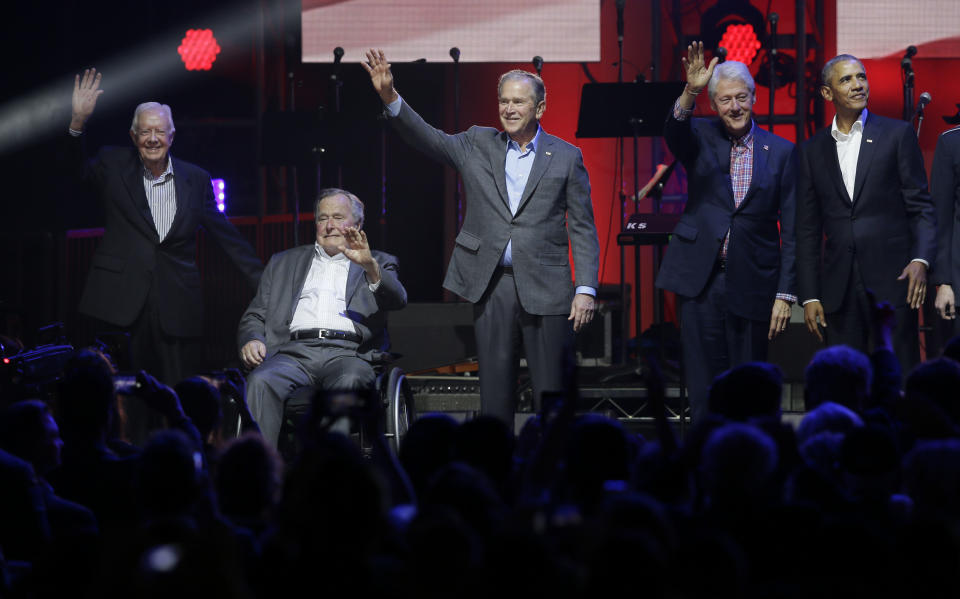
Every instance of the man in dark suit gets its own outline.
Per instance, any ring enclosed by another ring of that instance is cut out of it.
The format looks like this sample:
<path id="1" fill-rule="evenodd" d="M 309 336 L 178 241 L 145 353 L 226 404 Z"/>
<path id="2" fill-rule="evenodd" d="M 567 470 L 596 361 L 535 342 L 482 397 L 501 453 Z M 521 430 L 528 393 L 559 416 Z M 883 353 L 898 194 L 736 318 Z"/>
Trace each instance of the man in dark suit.
<path id="1" fill-rule="evenodd" d="M 202 227 L 226 252 L 255 288 L 263 267 L 252 248 L 217 209 L 209 174 L 196 166 L 169 156 L 175 133 L 170 107 L 152 102 L 137 106 L 130 131 L 133 148 L 103 147 L 92 162 L 83 161 L 82 131 L 101 93 L 101 74 L 90 68 L 76 78 L 72 101 L 71 146 L 76 167 L 83 165 L 82 177 L 102 201 L 106 225 L 103 238 L 95 254 L 79 306 L 80 312 L 93 319 L 97 327 L 119 328 L 130 333 L 132 368 L 147 370 L 171 386 L 191 373 L 193 365 L 185 355 L 202 333 L 202 303 L 200 274 L 195 261 L 197 228 Z"/>
<path id="2" fill-rule="evenodd" d="M 375 375 L 370 362 L 371 352 L 388 350 L 386 334 L 387 311 L 401 309 L 406 305 L 406 292 L 397 277 L 398 264 L 395 256 L 370 250 L 366 235 L 362 230 L 364 215 L 363 205 L 354 194 L 340 189 L 326 189 L 319 192 L 315 208 L 317 236 L 314 244 L 300 246 L 274 255 L 267 264 L 256 295 L 241 318 L 238 333 L 241 361 L 252 370 L 247 379 L 246 399 L 252 414 L 259 424 L 265 440 L 276 445 L 279 437 L 284 402 L 295 389 L 308 385 L 318 385 L 325 389 L 343 391 L 369 390 L 375 383 Z"/>
<path id="3" fill-rule="evenodd" d="M 688 199 L 681 219 L 673 232 L 656 283 L 658 287 L 675 292 L 678 298 L 685 376 L 694 421 L 700 421 L 707 413 L 708 390 L 715 376 L 742 363 L 766 360 L 769 341 L 786 329 L 795 295 L 794 241 L 795 157 L 793 144 L 756 126 L 752 118 L 756 86 L 746 66 L 738 62 L 717 63 L 716 57 L 706 66 L 702 43 L 693 43 L 682 60 L 687 74 L 687 84 L 668 118 L 664 135 L 671 150 L 684 166 L 688 177 Z M 717 121 L 691 118 L 697 95 L 707 89 L 711 106 L 721 117 Z"/>
<path id="4" fill-rule="evenodd" d="M 932 166 L 930 183 L 932 196 L 937 209 L 938 234 L 936 268 L 932 274 L 933 283 L 938 284 L 935 306 L 941 317 L 953 321 L 952 335 L 960 335 L 960 321 L 956 317 L 956 303 L 953 285 L 960 280 L 960 225 L 957 215 L 960 204 L 960 127 L 943 132 L 938 138 Z"/>
<path id="5" fill-rule="evenodd" d="M 528 71 L 510 71 L 502 76 L 498 85 L 499 113 L 503 131 L 477 126 L 451 136 L 427 124 L 394 90 L 392 73 L 382 50 L 370 50 L 363 65 L 386 108 L 391 124 L 409 144 L 461 172 L 468 210 L 456 241 L 443 287 L 473 303 L 483 411 L 513 424 L 519 356 L 515 343 L 518 333 L 522 337 L 537 404 L 542 392 L 562 389 L 562 358 L 571 351 L 573 334 L 593 318 L 598 281 L 599 247 L 593 216 L 588 175 L 578 148 L 546 133 L 538 124 L 546 108 L 543 80 Z M 572 282 L 568 254 L 571 245 L 576 269 L 576 290 Z"/>
<path id="6" fill-rule="evenodd" d="M 871 290 L 878 301 L 889 302 L 895 309 L 894 349 L 904 373 L 919 361 L 917 309 L 924 303 L 927 272 L 936 255 L 936 211 L 928 191 L 922 156 L 913 128 L 907 122 L 885 118 L 868 112 L 869 85 L 863 64 L 852 55 L 840 55 L 827 62 L 822 71 L 821 96 L 834 104 L 836 115 L 830 127 L 822 129 L 800 147 L 801 168 L 797 204 L 797 258 L 798 288 L 807 327 L 817 338 L 831 345 L 842 344 L 870 353 L 871 313 L 867 292 Z"/>

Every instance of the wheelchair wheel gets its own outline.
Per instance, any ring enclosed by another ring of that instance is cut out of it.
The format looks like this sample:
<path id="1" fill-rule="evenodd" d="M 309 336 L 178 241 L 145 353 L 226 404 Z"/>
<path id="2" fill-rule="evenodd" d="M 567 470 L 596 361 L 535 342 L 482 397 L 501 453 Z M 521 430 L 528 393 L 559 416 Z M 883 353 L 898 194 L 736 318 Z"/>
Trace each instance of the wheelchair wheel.
<path id="1" fill-rule="evenodd" d="M 400 368 L 392 368 L 388 376 L 384 401 L 385 405 L 384 434 L 394 452 L 398 452 L 401 441 L 406 434 L 413 419 L 413 397 L 404 373 Z"/>

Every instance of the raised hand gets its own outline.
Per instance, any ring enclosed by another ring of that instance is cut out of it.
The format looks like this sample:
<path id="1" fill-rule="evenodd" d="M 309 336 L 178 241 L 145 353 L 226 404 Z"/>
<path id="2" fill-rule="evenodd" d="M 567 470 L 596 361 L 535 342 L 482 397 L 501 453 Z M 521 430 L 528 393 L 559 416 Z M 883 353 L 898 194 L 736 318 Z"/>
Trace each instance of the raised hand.
<path id="1" fill-rule="evenodd" d="M 70 128 L 78 131 L 82 130 L 85 123 L 94 111 L 97 100 L 104 90 L 99 89 L 102 75 L 93 68 L 85 70 L 82 78 L 76 74 L 72 102 L 72 115 Z"/>
<path id="2" fill-rule="evenodd" d="M 708 84 L 714 69 L 719 59 L 715 56 L 710 62 L 708 66 L 705 62 L 703 46 L 702 40 L 688 45 L 687 56 L 681 58 L 682 65 L 686 73 L 687 85 L 691 92 L 696 94 L 703 90 Z"/>
<path id="3" fill-rule="evenodd" d="M 380 96 L 385 105 L 395 101 L 399 97 L 393 86 L 393 77 L 390 68 L 390 64 L 386 59 L 385 55 L 382 49 L 375 50 L 371 49 L 366 52 L 367 63 L 361 62 L 361 64 L 371 77 L 371 81 L 374 88 Z"/>
<path id="4" fill-rule="evenodd" d="M 355 227 L 344 227 L 343 234 L 346 244 L 338 248 L 349 260 L 355 263 L 364 269 L 367 275 L 367 279 L 369 283 L 373 284 L 377 283 L 380 279 L 379 267 L 370 250 L 368 241 L 365 232 Z"/>

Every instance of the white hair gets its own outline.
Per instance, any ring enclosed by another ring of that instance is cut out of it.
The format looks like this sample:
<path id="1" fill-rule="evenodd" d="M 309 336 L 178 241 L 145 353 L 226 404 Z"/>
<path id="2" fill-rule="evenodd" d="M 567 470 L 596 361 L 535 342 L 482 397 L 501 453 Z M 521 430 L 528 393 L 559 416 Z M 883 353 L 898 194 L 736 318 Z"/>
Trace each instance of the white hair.
<path id="1" fill-rule="evenodd" d="M 319 191 L 315 205 L 315 220 L 319 215 L 321 201 L 327 198 L 342 195 L 348 199 L 350 203 L 351 214 L 358 229 L 362 228 L 364 223 L 364 205 L 360 199 L 354 194 L 348 191 L 337 188 L 326 188 Z"/>
<path id="2" fill-rule="evenodd" d="M 755 84 L 748 67 L 743 63 L 736 61 L 727 61 L 716 65 L 708 85 L 708 95 L 711 100 L 716 96 L 716 88 L 720 80 L 735 80 L 740 81 L 745 84 L 753 95 L 755 92 Z"/>
<path id="3" fill-rule="evenodd" d="M 155 112 L 159 112 L 165 115 L 170 125 L 170 133 L 174 132 L 175 128 L 172 116 L 172 112 L 170 106 L 156 102 L 145 102 L 136 107 L 133 117 L 130 130 L 135 133 L 138 129 L 139 123 L 139 118 L 141 113 L 149 111 Z"/>

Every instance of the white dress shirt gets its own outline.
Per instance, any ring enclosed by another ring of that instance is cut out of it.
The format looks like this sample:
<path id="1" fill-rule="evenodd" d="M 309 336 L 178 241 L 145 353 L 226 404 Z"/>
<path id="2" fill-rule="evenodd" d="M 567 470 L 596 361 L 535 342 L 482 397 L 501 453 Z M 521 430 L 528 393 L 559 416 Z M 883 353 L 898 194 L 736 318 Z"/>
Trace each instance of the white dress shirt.
<path id="1" fill-rule="evenodd" d="M 853 124 L 849 132 L 845 134 L 838 129 L 836 115 L 833 120 L 830 132 L 835 141 L 838 160 L 844 184 L 851 202 L 853 201 L 857 166 L 862 139 L 863 129 L 868 112 L 865 108 L 857 120 Z"/>
<path id="2" fill-rule="evenodd" d="M 319 244 L 315 244 L 315 251 L 309 271 L 300 294 L 290 327 L 291 332 L 303 329 L 323 328 L 351 332 L 357 332 L 353 322 L 346 314 L 346 285 L 351 262 L 343 253 L 330 257 Z M 380 281 L 367 286 L 374 293 L 379 286 Z"/>

